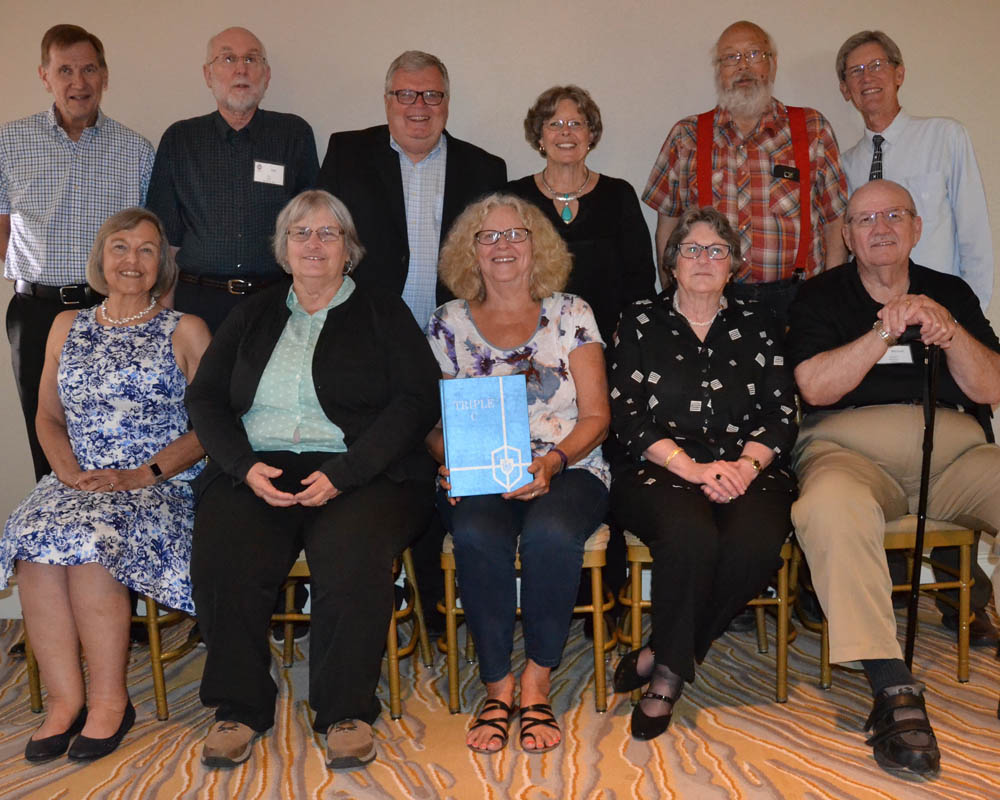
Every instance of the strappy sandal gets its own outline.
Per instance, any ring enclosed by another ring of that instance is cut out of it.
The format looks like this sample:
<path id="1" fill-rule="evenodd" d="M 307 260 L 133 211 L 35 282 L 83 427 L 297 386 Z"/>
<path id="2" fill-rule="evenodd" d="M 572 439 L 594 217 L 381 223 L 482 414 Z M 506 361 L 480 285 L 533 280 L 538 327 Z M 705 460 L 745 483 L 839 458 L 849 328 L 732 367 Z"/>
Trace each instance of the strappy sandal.
<path id="1" fill-rule="evenodd" d="M 562 744 L 561 731 L 549 703 L 538 703 L 520 708 L 521 724 L 519 738 L 521 749 L 527 753 L 544 753 L 554 749 Z M 550 746 L 529 748 L 525 747 L 525 738 L 530 736 L 534 744 L 538 744 L 538 740 L 532 729 L 538 726 L 550 727 L 560 733 L 560 740 Z M 542 715 L 537 717 L 524 717 L 527 712 Z"/>
<path id="2" fill-rule="evenodd" d="M 873 730 L 873 734 L 865 743 L 873 747 L 874 757 L 879 765 L 888 770 L 910 770 L 916 774 L 925 775 L 938 773 L 940 766 L 940 752 L 926 712 L 925 700 L 921 691 L 907 687 L 902 692 L 890 694 L 884 690 L 876 697 L 873 709 L 865 724 L 865 731 Z M 901 735 L 909 732 L 923 733 L 929 737 L 929 744 L 913 745 Z M 923 718 L 894 719 L 894 712 L 901 709 L 916 709 L 922 713 Z"/>
<path id="3" fill-rule="evenodd" d="M 492 734 L 487 744 L 491 743 L 495 739 L 500 739 L 500 747 L 493 749 L 473 746 L 472 744 L 466 744 L 469 749 L 477 753 L 491 754 L 503 750 L 509 740 L 509 730 L 512 719 L 518 712 L 516 705 L 510 705 L 496 698 L 489 698 L 484 703 L 476 719 L 469 728 L 470 732 L 482 727 L 488 727 L 495 728 L 497 732 Z M 505 712 L 505 717 L 496 717 L 488 719 L 483 719 L 483 714 L 495 710 L 501 710 Z"/>

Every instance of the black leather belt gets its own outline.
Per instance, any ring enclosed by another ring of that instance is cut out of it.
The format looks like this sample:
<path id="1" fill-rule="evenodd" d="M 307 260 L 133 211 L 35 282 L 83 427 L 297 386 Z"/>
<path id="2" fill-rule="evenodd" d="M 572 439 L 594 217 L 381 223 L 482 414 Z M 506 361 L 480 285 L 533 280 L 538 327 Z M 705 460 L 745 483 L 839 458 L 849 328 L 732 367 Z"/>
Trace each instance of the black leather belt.
<path id="1" fill-rule="evenodd" d="M 281 277 L 269 278 L 247 277 L 230 278 L 220 277 L 212 277 L 183 272 L 179 272 L 179 280 L 186 283 L 203 286 L 210 288 L 224 290 L 233 295 L 249 295 L 275 284 L 285 279 Z"/>
<path id="2" fill-rule="evenodd" d="M 52 302 L 57 302 L 68 307 L 76 307 L 95 304 L 101 297 L 87 284 L 74 284 L 59 286 L 54 286 L 22 280 L 15 280 L 14 291 L 18 294 L 25 295 Z"/>

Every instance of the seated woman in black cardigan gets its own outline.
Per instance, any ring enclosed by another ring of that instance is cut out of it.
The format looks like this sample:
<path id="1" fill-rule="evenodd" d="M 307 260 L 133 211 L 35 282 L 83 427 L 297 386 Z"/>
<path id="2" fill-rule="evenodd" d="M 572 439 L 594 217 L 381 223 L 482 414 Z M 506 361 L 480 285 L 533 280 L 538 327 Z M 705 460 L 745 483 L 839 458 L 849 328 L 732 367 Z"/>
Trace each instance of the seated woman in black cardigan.
<path id="1" fill-rule="evenodd" d="M 306 191 L 290 201 L 278 217 L 274 241 L 275 256 L 293 280 L 255 295 L 236 308 L 219 329 L 187 398 L 191 418 L 210 458 L 200 488 L 192 560 L 194 598 L 208 651 L 200 693 L 204 704 L 217 707 L 216 721 L 205 742 L 202 760 L 208 766 L 232 766 L 249 758 L 255 738 L 273 725 L 277 689 L 271 677 L 267 630 L 277 593 L 302 548 L 306 551 L 312 583 L 309 701 L 316 713 L 313 728 L 326 736 L 328 766 L 359 767 L 376 757 L 372 725 L 381 708 L 374 694 L 393 603 L 392 561 L 424 527 L 432 506 L 434 465 L 421 442 L 439 416 L 436 363 L 410 311 L 399 297 L 360 287 L 347 275 L 364 254 L 350 214 L 342 202 L 324 191 Z"/>

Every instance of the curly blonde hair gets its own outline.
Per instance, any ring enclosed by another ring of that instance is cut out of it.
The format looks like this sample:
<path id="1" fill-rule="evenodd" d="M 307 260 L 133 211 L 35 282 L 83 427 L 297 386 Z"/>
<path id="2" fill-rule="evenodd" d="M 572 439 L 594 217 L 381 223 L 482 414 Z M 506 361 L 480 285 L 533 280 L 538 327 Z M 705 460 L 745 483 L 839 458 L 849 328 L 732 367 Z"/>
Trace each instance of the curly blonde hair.
<path id="1" fill-rule="evenodd" d="M 533 300 L 539 300 L 565 288 L 572 266 L 572 257 L 563 239 L 541 210 L 534 205 L 516 196 L 502 193 L 493 193 L 469 205 L 456 220 L 441 250 L 439 262 L 439 278 L 456 297 L 469 301 L 483 301 L 486 296 L 486 287 L 480 270 L 474 235 L 480 230 L 487 215 L 498 207 L 510 207 L 517 213 L 526 228 L 531 231 L 530 240 L 532 247 L 532 271 L 530 279 L 530 293 Z"/>

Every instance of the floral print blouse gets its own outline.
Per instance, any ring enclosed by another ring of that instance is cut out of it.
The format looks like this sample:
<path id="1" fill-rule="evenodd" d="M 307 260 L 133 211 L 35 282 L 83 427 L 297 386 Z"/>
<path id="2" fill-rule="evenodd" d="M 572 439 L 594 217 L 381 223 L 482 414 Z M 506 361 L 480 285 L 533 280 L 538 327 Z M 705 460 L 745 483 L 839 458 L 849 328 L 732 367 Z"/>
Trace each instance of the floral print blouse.
<path id="1" fill-rule="evenodd" d="M 453 300 L 436 309 L 428 324 L 428 338 L 443 375 L 457 378 L 522 374 L 526 376 L 529 419 L 533 454 L 537 457 L 547 453 L 567 436 L 574 426 L 578 416 L 575 384 L 569 368 L 569 354 L 578 346 L 594 342 L 604 345 L 589 305 L 576 295 L 557 292 L 542 300 L 537 329 L 528 340 L 515 348 L 505 349 L 491 344 L 475 326 L 466 300 Z M 609 487 L 610 471 L 599 446 L 570 467 L 586 469 Z"/>

